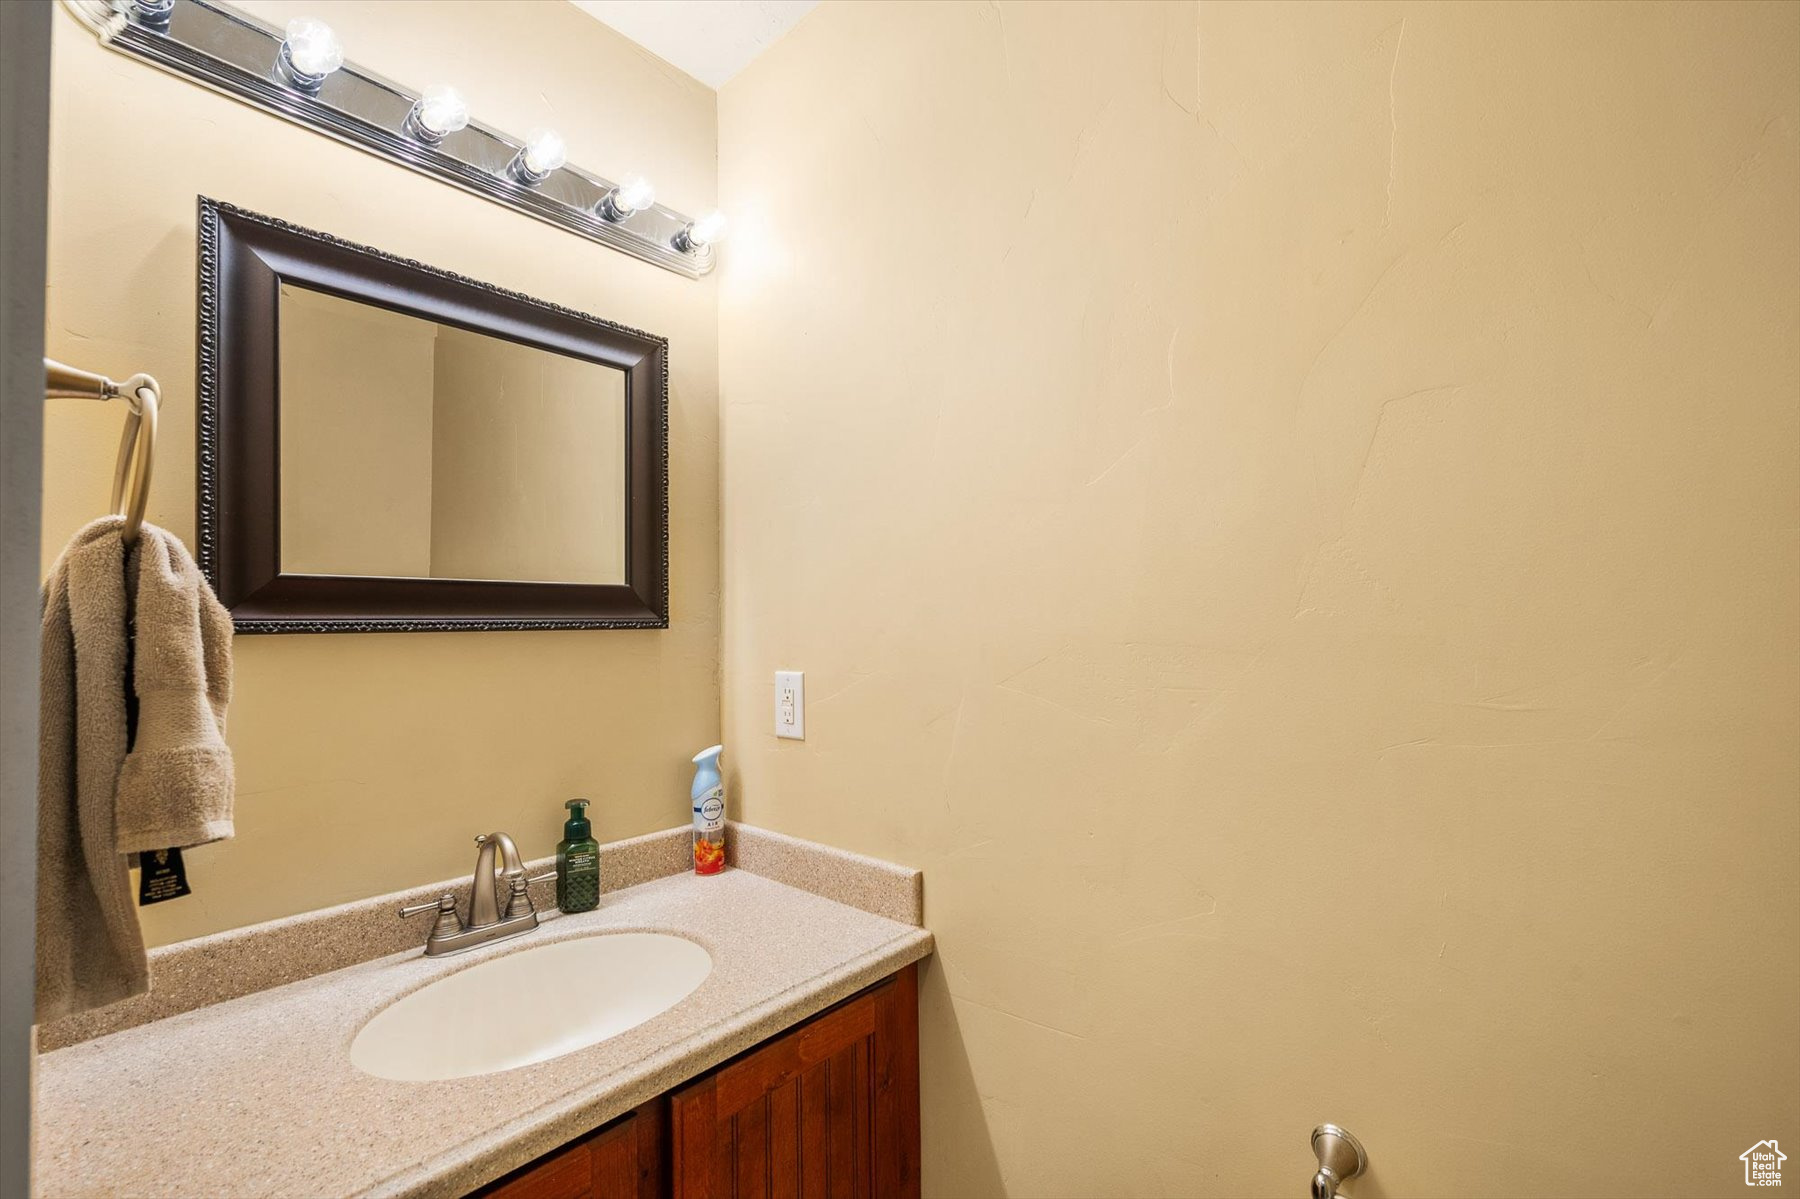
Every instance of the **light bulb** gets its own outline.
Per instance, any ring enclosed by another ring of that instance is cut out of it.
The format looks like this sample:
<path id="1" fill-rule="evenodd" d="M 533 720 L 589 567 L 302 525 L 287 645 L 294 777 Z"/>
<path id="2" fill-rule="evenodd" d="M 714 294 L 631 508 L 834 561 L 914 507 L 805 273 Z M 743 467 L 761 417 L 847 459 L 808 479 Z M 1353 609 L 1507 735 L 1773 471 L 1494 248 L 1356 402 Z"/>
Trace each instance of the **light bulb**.
<path id="1" fill-rule="evenodd" d="M 546 129 L 534 130 L 524 145 L 507 164 L 506 173 L 513 181 L 526 186 L 535 186 L 541 183 L 553 172 L 565 164 L 567 160 L 565 144 L 557 131 Z"/>
<path id="2" fill-rule="evenodd" d="M 289 80 L 303 89 L 316 91 L 326 77 L 344 65 L 343 47 L 328 25 L 314 18 L 300 17 L 288 22 L 278 61 Z"/>
<path id="3" fill-rule="evenodd" d="M 557 131 L 549 129 L 541 129 L 533 132 L 522 150 L 524 164 L 530 172 L 540 177 L 561 168 L 567 161 L 566 147 L 563 139 Z"/>
<path id="4" fill-rule="evenodd" d="M 655 189 L 647 179 L 636 173 L 627 176 L 602 199 L 601 214 L 610 221 L 619 221 L 655 203 Z"/>
<path id="5" fill-rule="evenodd" d="M 685 232 L 685 238 L 690 245 L 697 249 L 716 244 L 723 239 L 726 231 L 726 219 L 721 211 L 715 210 L 688 226 Z"/>
<path id="6" fill-rule="evenodd" d="M 434 145 L 450 134 L 465 128 L 469 122 L 469 109 L 463 97 L 452 87 L 441 83 L 425 89 L 408 114 L 407 125 L 410 131 L 421 140 Z"/>
<path id="7" fill-rule="evenodd" d="M 651 206 L 655 200 L 655 189 L 647 179 L 640 175 L 633 174 L 626 177 L 618 188 L 617 202 L 622 209 L 634 212 Z"/>

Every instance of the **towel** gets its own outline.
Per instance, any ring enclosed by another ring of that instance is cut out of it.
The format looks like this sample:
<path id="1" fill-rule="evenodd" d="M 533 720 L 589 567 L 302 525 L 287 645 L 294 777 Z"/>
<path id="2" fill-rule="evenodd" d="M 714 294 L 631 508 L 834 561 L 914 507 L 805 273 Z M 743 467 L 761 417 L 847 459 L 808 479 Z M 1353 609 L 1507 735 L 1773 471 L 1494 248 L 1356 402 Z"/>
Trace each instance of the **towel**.
<path id="1" fill-rule="evenodd" d="M 129 552 L 122 539 L 123 518 L 112 515 L 79 531 L 53 567 L 42 593 L 36 1012 L 39 1023 L 145 992 L 149 985 L 146 955 L 129 880 L 127 854 L 202 844 L 232 836 L 233 768 L 223 731 L 231 684 L 231 621 L 177 537 L 147 523 Z"/>

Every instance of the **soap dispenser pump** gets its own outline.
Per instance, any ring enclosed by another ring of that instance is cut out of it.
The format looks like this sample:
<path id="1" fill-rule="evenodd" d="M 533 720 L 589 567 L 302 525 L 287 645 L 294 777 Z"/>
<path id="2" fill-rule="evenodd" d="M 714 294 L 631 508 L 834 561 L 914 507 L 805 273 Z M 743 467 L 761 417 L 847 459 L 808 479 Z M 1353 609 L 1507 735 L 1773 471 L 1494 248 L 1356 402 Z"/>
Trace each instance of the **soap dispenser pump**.
<path id="1" fill-rule="evenodd" d="M 585 799 L 572 799 L 565 804 L 571 813 L 564 826 L 564 839 L 558 844 L 556 854 L 557 905 L 565 914 L 591 911 L 598 906 L 599 887 L 598 846 L 592 835 L 590 822 L 585 814 L 589 801 Z"/>

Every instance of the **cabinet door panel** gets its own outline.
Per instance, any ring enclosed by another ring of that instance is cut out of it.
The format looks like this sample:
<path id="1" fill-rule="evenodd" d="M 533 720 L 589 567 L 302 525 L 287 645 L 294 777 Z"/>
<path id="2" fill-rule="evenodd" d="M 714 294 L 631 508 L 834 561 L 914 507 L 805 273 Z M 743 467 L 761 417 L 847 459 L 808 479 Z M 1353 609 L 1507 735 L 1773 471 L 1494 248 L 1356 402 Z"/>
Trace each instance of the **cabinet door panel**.
<path id="1" fill-rule="evenodd" d="M 770 1091 L 767 1099 L 768 1113 L 768 1170 L 770 1199 L 798 1199 L 803 1176 L 803 1159 L 800 1153 L 799 1136 L 801 1091 L 799 1078 L 791 1078 Z"/>
<path id="2" fill-rule="evenodd" d="M 595 1199 L 638 1199 L 640 1192 L 639 1144 L 641 1128 L 648 1121 L 641 1114 L 609 1132 L 604 1132 L 591 1143 L 591 1159 L 592 1193 Z"/>
<path id="3" fill-rule="evenodd" d="M 825 1061 L 848 1045 L 865 1042 L 874 1034 L 877 1015 L 872 993 L 835 1008 L 798 1029 L 774 1039 L 716 1073 L 719 1113 L 734 1112 L 820 1061 Z"/>
<path id="4" fill-rule="evenodd" d="M 492 1199 L 591 1199 L 591 1159 L 588 1147 L 583 1143 L 534 1165 L 484 1194 Z"/>
<path id="5" fill-rule="evenodd" d="M 680 1199 L 907 1199 L 918 1196 L 916 975 L 912 967 L 793 1031 L 771 1041 L 671 1096 L 675 1195 Z"/>
<path id="6" fill-rule="evenodd" d="M 920 1195 L 921 1148 L 917 965 L 899 972 L 875 995 L 877 1027 L 870 1043 L 874 1072 L 872 1083 L 874 1110 L 870 1123 L 876 1142 L 871 1150 L 875 1195 L 915 1198 Z"/>
<path id="7" fill-rule="evenodd" d="M 735 1196 L 739 1199 L 768 1199 L 768 1096 L 759 1096 L 733 1115 L 735 1147 Z"/>
<path id="8" fill-rule="evenodd" d="M 829 1199 L 830 1191 L 826 1169 L 819 1168 L 817 1164 L 826 1161 L 829 1127 L 827 1118 L 828 1104 L 828 1066 L 822 1062 L 805 1073 L 799 1081 L 800 1126 L 798 1151 L 802 1164 L 800 1182 L 800 1199 Z M 809 1162 L 814 1164 L 809 1170 L 804 1165 Z"/>
<path id="9" fill-rule="evenodd" d="M 476 1192 L 478 1199 L 658 1199 L 666 1193 L 662 1156 L 666 1138 L 666 1101 L 660 1098 L 597 1131 L 575 1141 Z"/>
<path id="10" fill-rule="evenodd" d="M 866 1123 L 867 1104 L 865 1071 L 866 1043 L 859 1042 L 845 1048 L 823 1065 L 826 1081 L 826 1158 L 820 1165 L 828 1181 L 827 1199 L 836 1199 L 840 1196 L 860 1196 L 869 1194 Z"/>

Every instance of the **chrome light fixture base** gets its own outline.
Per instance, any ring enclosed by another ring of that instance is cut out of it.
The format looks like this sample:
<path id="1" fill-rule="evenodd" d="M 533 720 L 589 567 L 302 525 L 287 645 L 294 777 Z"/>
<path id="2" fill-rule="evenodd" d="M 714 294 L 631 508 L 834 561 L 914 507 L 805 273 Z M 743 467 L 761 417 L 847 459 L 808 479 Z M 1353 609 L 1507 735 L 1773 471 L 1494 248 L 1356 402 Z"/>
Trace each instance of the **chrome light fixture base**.
<path id="1" fill-rule="evenodd" d="M 117 6 L 107 0 L 63 0 L 63 5 L 106 46 L 355 147 L 573 233 L 692 279 L 711 272 L 717 259 L 711 247 L 677 248 L 677 237 L 692 219 L 659 203 L 610 219 L 600 213 L 604 199 L 618 183 L 567 163 L 534 183 L 521 180 L 509 168 L 524 142 L 477 121 L 434 142 L 412 114 L 421 94 L 349 61 L 314 84 L 282 59 L 283 31 L 219 0 L 128 0 Z"/>
<path id="2" fill-rule="evenodd" d="M 277 77 L 288 85 L 308 95 L 317 96 L 328 74 L 311 75 L 301 70 L 294 64 L 287 42 L 284 40 L 278 48 L 276 69 Z"/>
<path id="3" fill-rule="evenodd" d="M 507 174 L 515 182 L 527 187 L 534 187 L 540 184 L 554 172 L 548 171 L 539 172 L 532 170 L 528 162 L 525 150 L 521 148 L 508 163 Z"/>
<path id="4" fill-rule="evenodd" d="M 435 130 L 426 125 L 420 116 L 420 108 L 416 103 L 408 112 L 402 124 L 402 131 L 427 146 L 439 147 L 449 134 Z"/>
<path id="5" fill-rule="evenodd" d="M 149 28 L 165 32 L 169 25 L 173 8 L 173 0 L 128 0 L 127 10 L 135 20 Z"/>
<path id="6" fill-rule="evenodd" d="M 602 197 L 599 208 L 600 215 L 607 221 L 616 223 L 628 219 L 635 210 L 623 208 L 618 201 L 619 189 L 615 187 Z"/>

